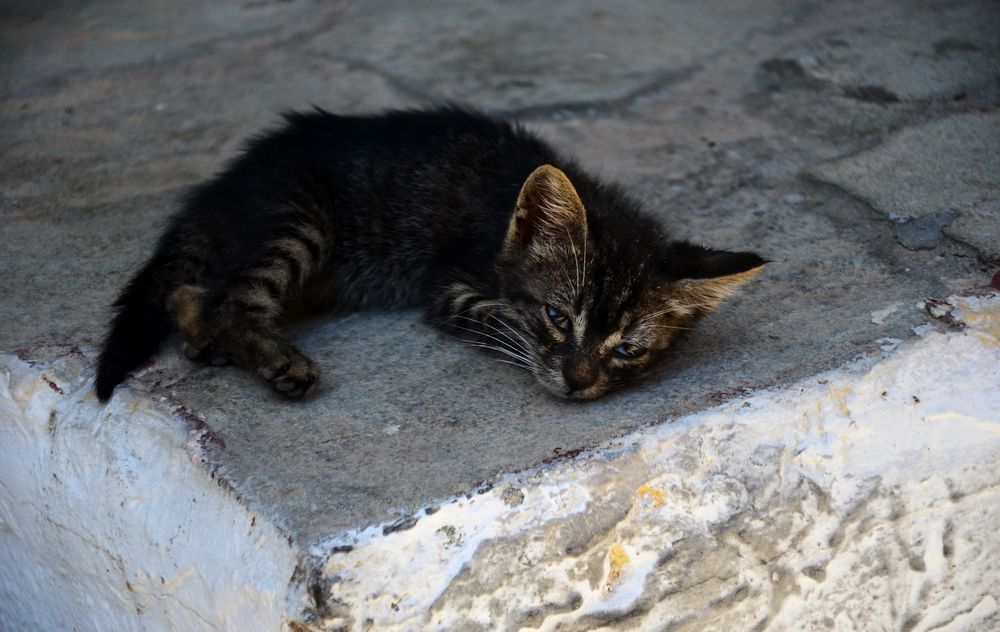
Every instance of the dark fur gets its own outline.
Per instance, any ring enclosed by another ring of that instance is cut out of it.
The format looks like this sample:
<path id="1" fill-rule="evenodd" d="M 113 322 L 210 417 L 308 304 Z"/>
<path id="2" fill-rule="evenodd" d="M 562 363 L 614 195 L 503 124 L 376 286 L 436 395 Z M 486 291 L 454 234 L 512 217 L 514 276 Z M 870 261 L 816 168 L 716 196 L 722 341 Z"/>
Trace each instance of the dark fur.
<path id="1" fill-rule="evenodd" d="M 675 330 L 688 328 L 764 261 L 752 253 L 726 253 L 668 240 L 654 221 L 618 188 L 600 182 L 521 127 L 465 110 L 445 108 L 360 117 L 337 116 L 320 110 L 286 115 L 284 127 L 251 140 L 243 153 L 220 174 L 192 191 L 162 238 L 152 259 L 125 288 L 99 363 L 96 384 L 98 398 L 106 401 L 127 373 L 149 358 L 172 330 L 179 331 L 189 357 L 220 363 L 231 361 L 256 372 L 284 396 L 301 397 L 313 390 L 319 377 L 311 361 L 279 335 L 279 322 L 292 302 L 338 310 L 424 306 L 430 321 L 475 344 L 495 348 L 508 360 L 530 369 L 547 389 L 564 397 L 593 398 L 648 371 L 665 351 Z M 642 343 L 642 358 L 624 359 L 606 348 L 607 336 L 624 332 Z M 563 331 L 548 314 L 586 313 L 586 332 Z"/>

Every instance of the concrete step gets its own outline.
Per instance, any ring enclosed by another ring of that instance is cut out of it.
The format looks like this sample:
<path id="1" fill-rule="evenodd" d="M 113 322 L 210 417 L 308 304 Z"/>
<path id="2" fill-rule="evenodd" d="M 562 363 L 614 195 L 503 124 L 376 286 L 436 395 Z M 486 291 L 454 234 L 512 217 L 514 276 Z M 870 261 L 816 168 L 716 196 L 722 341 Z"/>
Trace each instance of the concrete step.
<path id="1" fill-rule="evenodd" d="M 643 582 L 671 582 L 655 572 L 680 544 L 652 549 L 619 529 L 642 529 L 659 491 L 688 522 L 667 520 L 671 533 L 699 542 L 676 559 L 706 563 L 677 584 L 704 591 L 719 568 L 717 596 L 734 617 L 746 595 L 782 597 L 779 622 L 802 607 L 782 570 L 770 589 L 730 582 L 736 533 L 701 517 L 714 497 L 737 523 L 755 515 L 724 482 L 736 478 L 757 503 L 747 459 L 677 481 L 676 499 L 648 451 L 693 455 L 709 410 L 759 429 L 741 402 L 790 414 L 761 389 L 782 393 L 861 358 L 879 362 L 886 348 L 927 349 L 914 333 L 954 329 L 941 302 L 920 303 L 987 283 L 996 270 L 1000 229 L 996 150 L 1000 12 L 973 1 L 915 7 L 909 2 L 721 2 L 521 5 L 258 2 L 227 5 L 172 0 L 138 11 L 132 3 L 8 3 L 3 10 L 0 181 L 0 395 L 0 620 L 29 629 L 274 629 L 295 624 L 322 629 L 447 625 L 489 627 L 484 612 L 507 626 L 628 626 L 617 613 L 661 613 L 672 601 Z M 757 279 L 684 341 L 667 371 L 638 386 L 588 405 L 550 400 L 527 376 L 432 332 L 411 312 L 324 318 L 293 333 L 327 378 L 314 399 L 300 404 L 277 401 L 243 371 L 193 366 L 170 344 L 100 407 L 88 387 L 114 295 L 145 258 L 182 192 L 220 167 L 247 135 L 274 123 L 277 111 L 316 104 L 342 113 L 421 105 L 446 98 L 513 115 L 588 167 L 634 192 L 675 236 L 726 248 L 757 250 L 773 261 Z M 942 609 L 903 608 L 899 626 L 923 612 L 928 622 L 962 611 L 993 617 L 997 595 L 981 590 L 975 603 L 959 600 L 965 578 L 936 584 Z M 486 575 L 491 567 L 538 588 L 508 609 L 482 595 L 508 580 Z M 991 421 L 958 373 L 941 381 L 968 400 L 969 432 Z M 984 482 L 943 446 L 934 476 Z M 795 503 L 830 503 L 831 481 L 803 474 L 805 485 Z M 546 589 L 541 575 L 515 573 L 513 560 L 571 580 Z M 992 518 L 973 509 L 941 518 L 986 529 Z M 854 388 L 875 374 L 859 370 L 823 377 Z M 620 580 L 621 603 L 608 610 L 598 591 Z M 898 432 L 937 442 L 910 416 Z M 752 457 L 762 446 L 743 434 L 731 449 Z M 891 565 L 870 571 L 879 580 L 911 576 Z M 809 509 L 798 518 L 820 530 L 826 511 Z M 692 597 L 693 618 L 721 612 Z M 806 559 L 778 547 L 765 560 Z M 969 336 L 941 334 L 954 351 Z M 520 532 L 485 525 L 523 521 Z M 779 455 L 794 442 L 775 439 Z M 616 499 L 604 511 L 591 500 Z M 809 403 L 835 401 L 812 392 Z"/>

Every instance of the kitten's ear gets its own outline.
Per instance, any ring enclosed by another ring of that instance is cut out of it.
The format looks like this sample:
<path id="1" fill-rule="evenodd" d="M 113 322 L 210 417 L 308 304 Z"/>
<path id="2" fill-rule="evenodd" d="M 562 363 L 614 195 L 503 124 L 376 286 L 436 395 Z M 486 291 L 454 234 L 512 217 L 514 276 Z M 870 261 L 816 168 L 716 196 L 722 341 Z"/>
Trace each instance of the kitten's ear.
<path id="1" fill-rule="evenodd" d="M 548 238 L 564 239 L 569 235 L 586 233 L 586 211 L 574 187 L 563 171 L 550 165 L 543 165 L 531 173 L 524 183 L 518 196 L 515 209 L 506 233 L 505 248 L 522 248 L 534 242 Z"/>
<path id="2" fill-rule="evenodd" d="M 739 286 L 757 274 L 768 261 L 754 253 L 720 251 L 684 242 L 674 242 L 667 247 L 663 260 L 663 271 L 667 277 L 675 282 L 675 299 L 678 311 L 686 311 L 690 314 L 706 315 L 715 309 L 721 301 L 735 292 Z"/>

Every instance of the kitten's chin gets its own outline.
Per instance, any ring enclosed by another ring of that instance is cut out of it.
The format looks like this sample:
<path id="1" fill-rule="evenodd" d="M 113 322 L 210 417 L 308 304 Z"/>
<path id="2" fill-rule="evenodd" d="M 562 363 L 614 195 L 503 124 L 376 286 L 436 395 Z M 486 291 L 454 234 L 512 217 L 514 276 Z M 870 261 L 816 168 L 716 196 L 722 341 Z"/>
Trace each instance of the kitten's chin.
<path id="1" fill-rule="evenodd" d="M 573 401 L 593 401 L 605 395 L 608 391 L 604 388 L 592 387 L 594 388 L 587 389 L 580 391 L 575 391 L 565 396 L 566 399 Z"/>
<path id="2" fill-rule="evenodd" d="M 578 402 L 591 401 L 599 398 L 607 393 L 608 389 L 599 384 L 577 391 L 570 391 L 566 385 L 562 383 L 552 382 L 536 376 L 538 382 L 547 393 L 559 399 Z"/>

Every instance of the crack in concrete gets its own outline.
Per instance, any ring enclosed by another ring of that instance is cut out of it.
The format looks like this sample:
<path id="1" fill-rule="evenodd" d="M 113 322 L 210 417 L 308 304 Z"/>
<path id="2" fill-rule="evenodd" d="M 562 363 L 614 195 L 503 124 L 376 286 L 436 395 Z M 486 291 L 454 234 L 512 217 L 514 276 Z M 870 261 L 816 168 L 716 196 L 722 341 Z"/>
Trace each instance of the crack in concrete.
<path id="1" fill-rule="evenodd" d="M 529 120 L 534 119 L 559 117 L 568 118 L 575 116 L 590 118 L 620 114 L 630 108 L 637 101 L 644 97 L 651 96 L 689 80 L 704 67 L 702 63 L 690 65 L 678 70 L 667 70 L 646 83 L 635 88 L 616 98 L 570 101 L 547 104 L 533 105 L 507 109 L 494 109 L 489 112 L 496 116 Z"/>
<path id="2" fill-rule="evenodd" d="M 367 72 L 382 79 L 402 96 L 411 98 L 425 105 L 432 105 L 450 102 L 449 100 L 440 95 L 435 94 L 421 88 L 411 82 L 380 67 L 376 64 L 356 57 L 328 52 L 320 52 L 314 54 L 329 61 L 345 64 L 350 68 Z"/>
<path id="3" fill-rule="evenodd" d="M 871 201 L 859 194 L 852 191 L 837 183 L 826 180 L 817 174 L 809 170 L 803 170 L 802 175 L 803 179 L 815 185 L 832 189 L 862 205 L 869 210 L 874 219 L 882 220 L 878 223 L 895 227 L 900 224 L 895 222 L 884 212 L 877 209 Z M 983 252 L 974 245 L 955 236 L 945 229 L 947 225 L 941 231 L 942 239 L 932 249 L 937 248 L 946 241 L 952 244 L 969 250 L 974 254 L 977 261 L 984 265 L 991 265 L 995 263 L 994 258 Z M 824 162 L 828 162 L 845 159 L 868 151 L 870 148 L 864 148 Z M 839 220 L 828 214 L 822 215 L 832 222 L 846 226 L 845 222 Z M 897 241 L 900 246 L 907 247 L 904 243 Z M 873 146 L 877 146 L 882 143 L 877 143 Z"/>

